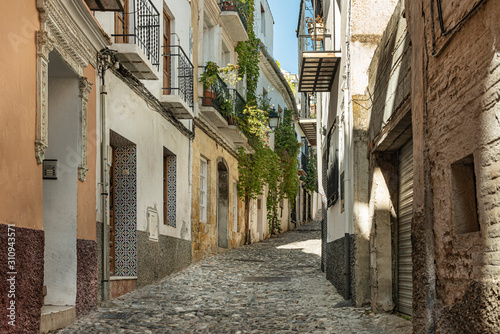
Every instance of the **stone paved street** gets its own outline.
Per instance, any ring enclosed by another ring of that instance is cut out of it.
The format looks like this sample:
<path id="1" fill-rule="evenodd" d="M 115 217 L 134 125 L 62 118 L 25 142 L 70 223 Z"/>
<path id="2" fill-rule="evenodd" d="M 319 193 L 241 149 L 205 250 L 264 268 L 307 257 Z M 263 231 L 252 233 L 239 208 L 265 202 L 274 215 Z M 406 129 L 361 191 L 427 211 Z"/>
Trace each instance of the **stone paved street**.
<path id="1" fill-rule="evenodd" d="M 289 232 L 279 237 L 226 252 L 197 263 L 179 273 L 172 275 L 158 283 L 137 290 L 114 300 L 112 308 L 101 308 L 67 327 L 62 333 L 260 333 L 396 333 L 400 334 L 411 333 L 411 325 L 409 321 L 390 315 L 374 315 L 364 308 L 343 307 L 343 300 L 329 283 L 319 268 L 321 247 L 319 223 L 313 222 L 300 227 L 298 231 Z"/>

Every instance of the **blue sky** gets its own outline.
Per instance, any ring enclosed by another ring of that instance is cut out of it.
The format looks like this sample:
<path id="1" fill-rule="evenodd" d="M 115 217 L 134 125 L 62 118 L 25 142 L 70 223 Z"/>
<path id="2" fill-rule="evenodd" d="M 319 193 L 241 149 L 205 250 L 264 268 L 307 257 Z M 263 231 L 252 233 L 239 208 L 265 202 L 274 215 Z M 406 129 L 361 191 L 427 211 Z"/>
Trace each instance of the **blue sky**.
<path id="1" fill-rule="evenodd" d="M 269 5 L 275 22 L 274 27 L 274 57 L 280 64 L 282 68 L 297 75 L 298 61 L 296 30 L 298 20 L 300 0 L 268 0 Z"/>

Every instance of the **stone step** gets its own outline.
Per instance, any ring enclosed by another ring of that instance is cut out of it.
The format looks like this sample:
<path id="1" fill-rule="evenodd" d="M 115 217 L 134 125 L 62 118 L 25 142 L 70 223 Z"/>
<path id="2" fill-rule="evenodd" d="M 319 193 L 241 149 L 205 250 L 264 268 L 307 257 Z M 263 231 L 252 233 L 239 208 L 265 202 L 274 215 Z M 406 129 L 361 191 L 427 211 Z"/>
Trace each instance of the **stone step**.
<path id="1" fill-rule="evenodd" d="M 48 333 L 65 327 L 72 323 L 76 318 L 76 308 L 73 306 L 44 305 L 41 310 L 41 314 L 40 333 Z"/>

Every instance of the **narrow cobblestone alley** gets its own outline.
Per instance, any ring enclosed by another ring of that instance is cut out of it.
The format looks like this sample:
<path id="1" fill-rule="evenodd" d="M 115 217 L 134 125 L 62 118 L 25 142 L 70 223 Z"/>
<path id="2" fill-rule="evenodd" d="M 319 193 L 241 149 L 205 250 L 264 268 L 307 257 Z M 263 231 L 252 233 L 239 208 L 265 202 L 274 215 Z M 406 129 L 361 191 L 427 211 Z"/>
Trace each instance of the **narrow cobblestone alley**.
<path id="1" fill-rule="evenodd" d="M 160 282 L 132 292 L 114 300 L 112 308 L 100 308 L 66 328 L 62 333 L 291 333 L 411 333 L 411 323 L 395 316 L 370 314 L 368 309 L 362 308 L 343 307 L 344 301 L 329 283 L 319 268 L 321 245 L 319 223 L 314 222 L 302 226 L 298 229 L 275 238 L 226 252 L 197 263 L 179 273 L 170 276 Z"/>

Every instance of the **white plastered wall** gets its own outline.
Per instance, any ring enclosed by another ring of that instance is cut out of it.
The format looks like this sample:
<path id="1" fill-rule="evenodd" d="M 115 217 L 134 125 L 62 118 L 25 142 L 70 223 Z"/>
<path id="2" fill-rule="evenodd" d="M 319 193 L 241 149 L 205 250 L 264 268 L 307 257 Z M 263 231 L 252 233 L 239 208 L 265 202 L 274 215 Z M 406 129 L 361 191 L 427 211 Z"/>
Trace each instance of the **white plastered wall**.
<path id="1" fill-rule="evenodd" d="M 113 87 L 108 90 L 108 116 L 107 120 L 109 128 L 137 145 L 137 229 L 141 231 L 147 231 L 147 208 L 152 207 L 157 209 L 160 219 L 160 234 L 187 240 L 191 240 L 190 214 L 188 204 L 190 200 L 189 191 L 189 138 L 156 111 L 150 108 L 140 96 L 131 91 L 129 87 L 114 75 L 108 74 L 106 78 L 108 87 Z M 176 197 L 176 228 L 165 225 L 163 221 L 163 159 L 164 147 L 177 156 Z"/>
<path id="2" fill-rule="evenodd" d="M 43 220 L 45 236 L 44 277 L 44 284 L 47 288 L 47 294 L 44 300 L 44 304 L 55 305 L 74 305 L 76 300 L 77 260 L 76 240 L 77 236 L 77 168 L 81 159 L 80 155 L 77 150 L 79 127 L 79 111 L 81 107 L 81 101 L 78 97 L 79 93 L 78 78 L 49 78 L 48 92 L 49 96 L 49 130 L 48 134 L 49 144 L 45 154 L 45 159 L 57 159 L 58 163 L 57 174 L 57 180 L 47 179 L 43 180 Z"/>

